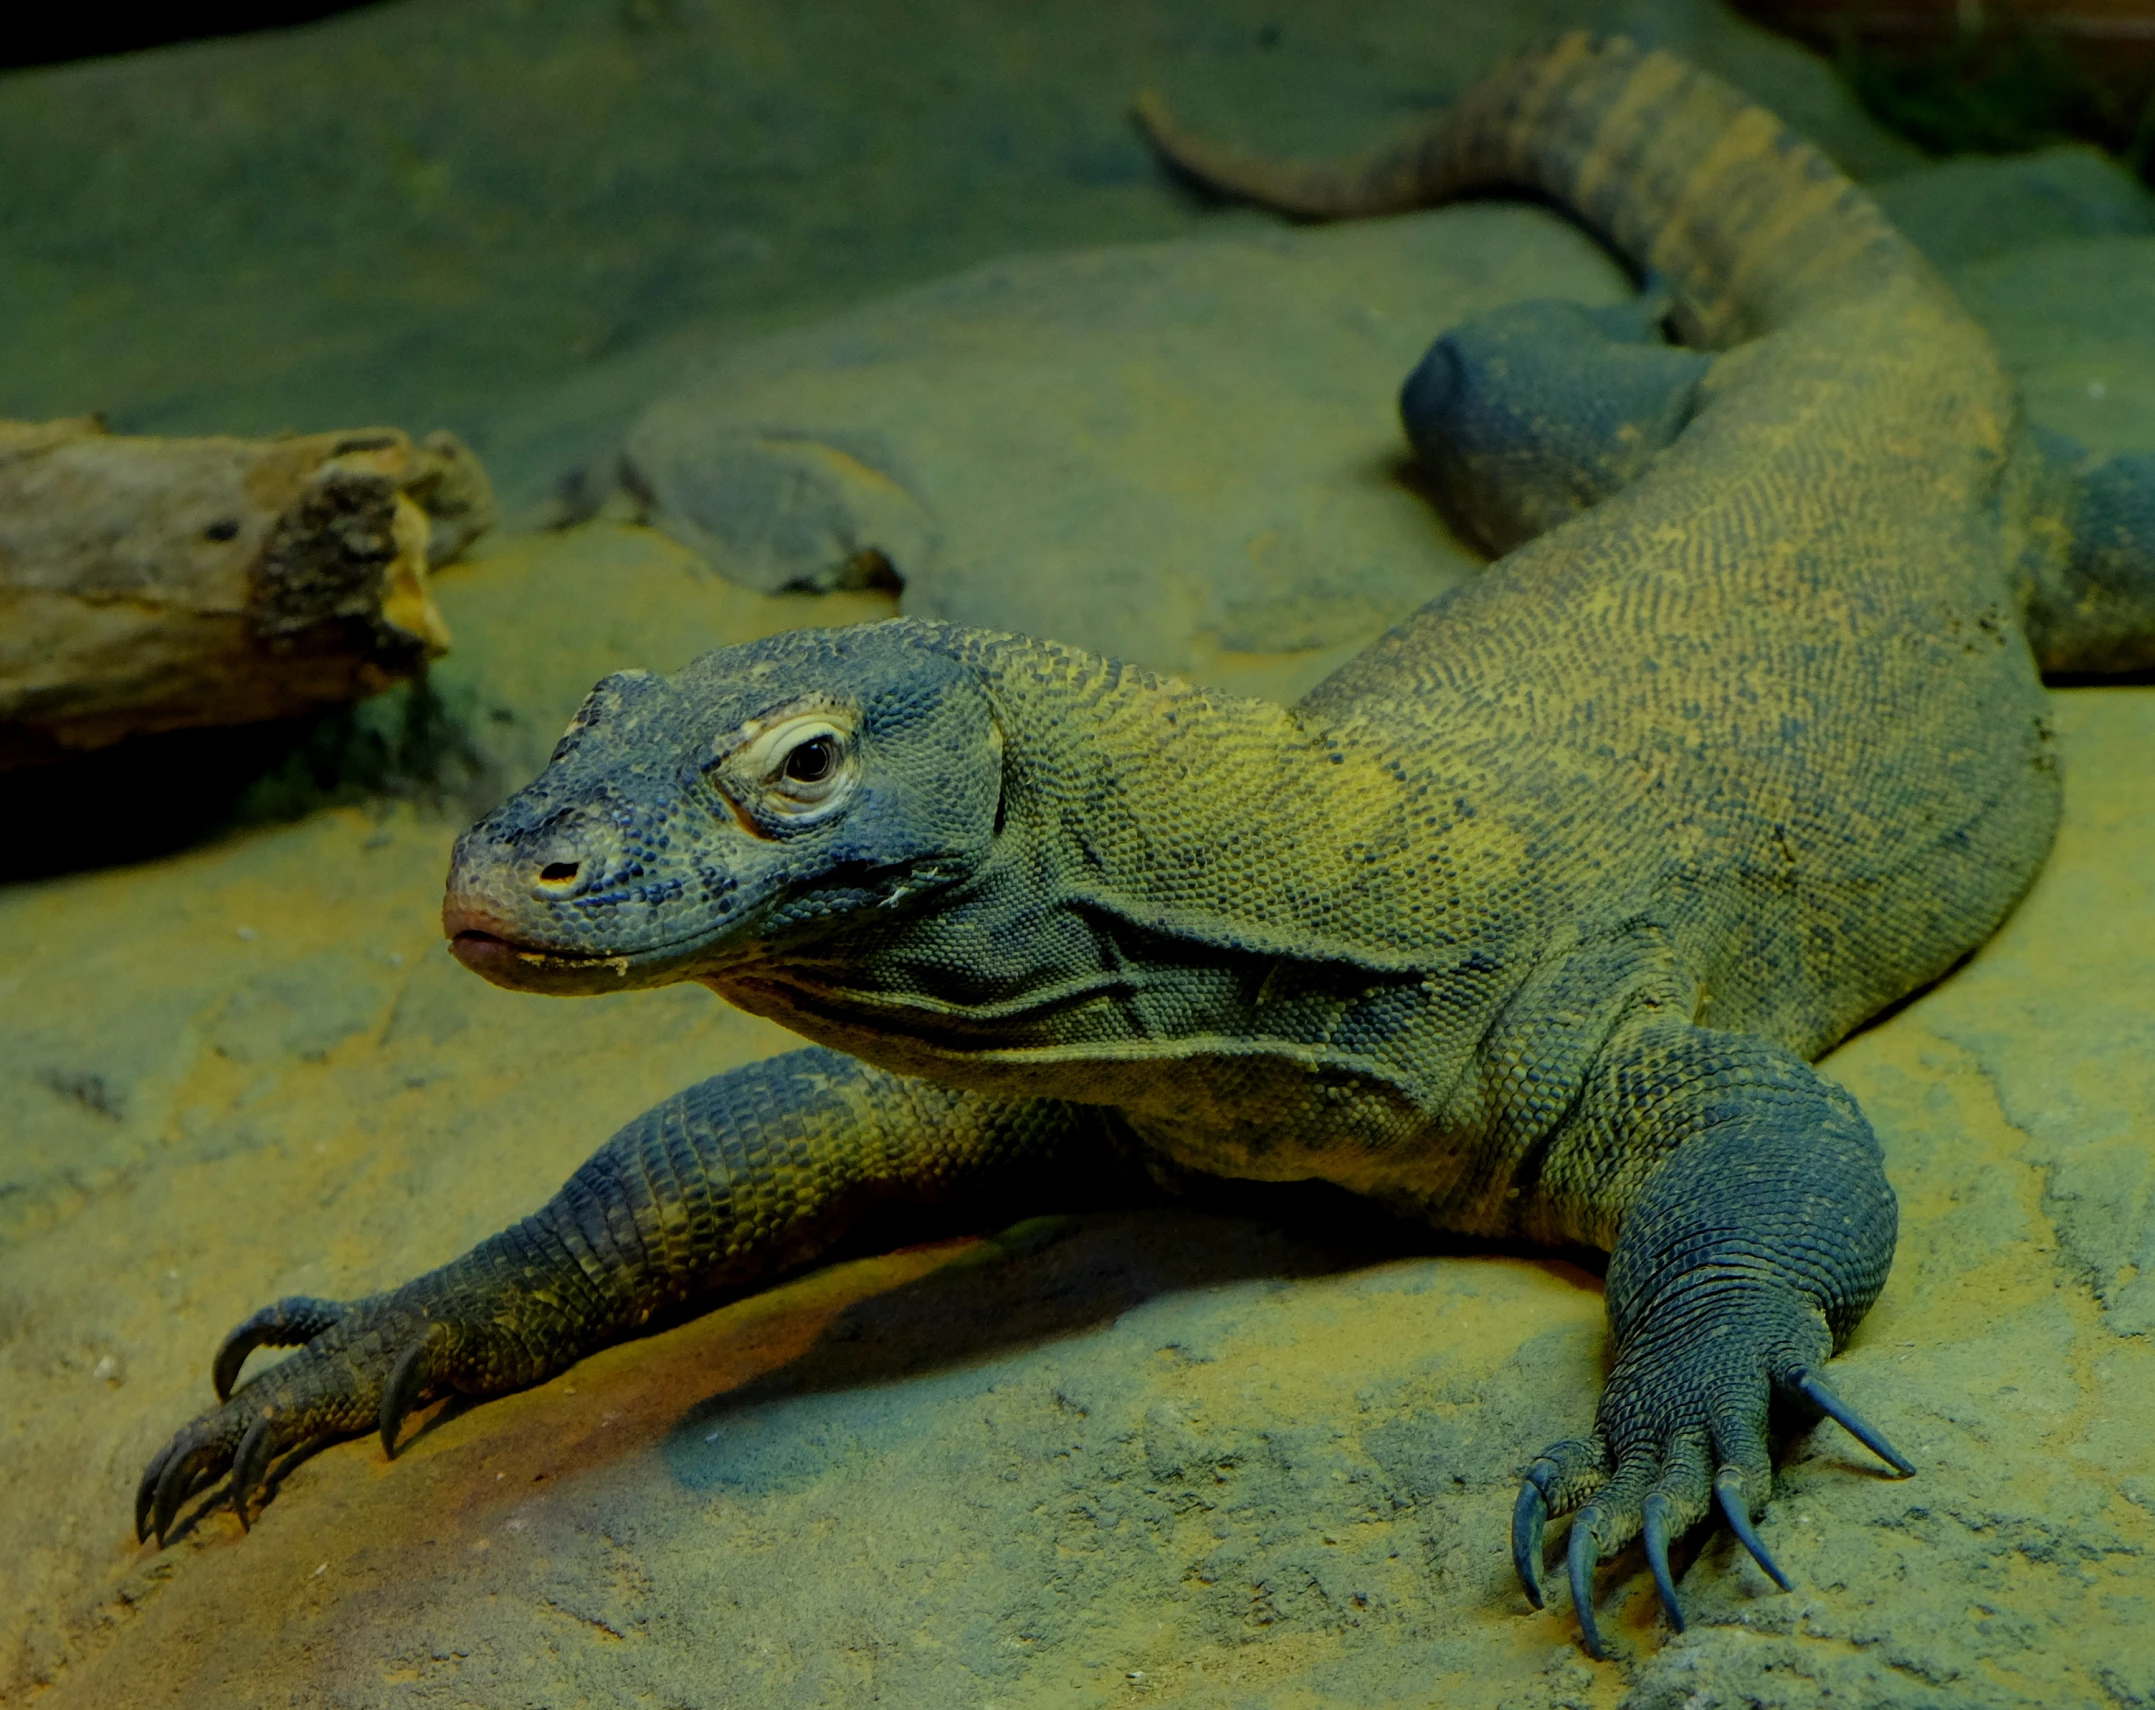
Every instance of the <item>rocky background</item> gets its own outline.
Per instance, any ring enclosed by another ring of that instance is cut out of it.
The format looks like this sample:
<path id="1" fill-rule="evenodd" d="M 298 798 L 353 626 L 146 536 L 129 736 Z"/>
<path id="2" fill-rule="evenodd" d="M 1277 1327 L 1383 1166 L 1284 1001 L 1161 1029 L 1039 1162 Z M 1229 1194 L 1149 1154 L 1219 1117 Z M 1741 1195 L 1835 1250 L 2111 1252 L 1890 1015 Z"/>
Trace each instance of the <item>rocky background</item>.
<path id="1" fill-rule="evenodd" d="M 1459 1249 L 1303 1195 L 1081 1211 L 849 1261 L 598 1357 L 531 1393 L 433 1417 L 393 1464 L 362 1440 L 299 1465 L 248 1534 L 211 1506 L 162 1553 L 133 1544 L 129 1496 L 145 1458 L 208 1396 L 207 1358 L 226 1327 L 279 1293 L 367 1293 L 443 1259 L 532 1206 L 615 1125 L 679 1085 L 788 1044 L 695 989 L 570 1004 L 487 988 L 442 954 L 433 912 L 458 824 L 530 774 L 592 679 L 795 625 L 916 611 L 1055 634 L 1249 692 L 1288 696 L 1474 563 L 1417 496 L 1389 415 L 1397 380 L 1447 323 L 1524 295 L 1612 301 L 1622 273 L 1555 215 L 1496 203 L 1323 232 L 1203 206 L 1154 171 L 1121 116 L 1136 87 L 1161 86 L 1192 119 L 1290 150 L 1345 149 L 1442 102 L 1505 52 L 1583 20 L 1683 48 L 1767 98 L 1873 185 L 2000 338 L 2038 419 L 2102 449 L 2155 446 L 2155 202 L 2092 153 L 1930 164 L 1862 118 L 1820 63 L 1705 4 L 856 4 L 404 0 L 300 30 L 0 79 L 0 416 L 106 413 L 124 430 L 269 432 L 380 419 L 465 433 L 522 519 L 436 583 L 457 646 L 427 680 L 307 729 L 184 741 L 1 792 L 0 1114 L 0 1701 L 69 1705 L 775 1705 L 2150 1706 L 2155 1694 L 2155 691 L 2080 687 L 2056 700 L 2071 781 L 2065 836 L 2031 898 L 1970 964 L 1830 1059 L 1879 1127 L 1904 1208 L 1897 1269 L 1835 1380 L 1922 1468 L 1895 1483 L 1833 1429 L 1791 1436 L 1764 1538 L 1798 1584 L 1781 1595 L 1718 1533 L 1693 1541 L 1684 1636 L 1666 1631 L 1635 1557 L 1603 1570 L 1619 1661 L 1588 1664 L 1563 1608 L 1531 1616 L 1510 1577 L 1504 1529 L 1521 1459 L 1589 1418 L 1605 1352 L 1596 1278 L 1563 1259 Z"/>

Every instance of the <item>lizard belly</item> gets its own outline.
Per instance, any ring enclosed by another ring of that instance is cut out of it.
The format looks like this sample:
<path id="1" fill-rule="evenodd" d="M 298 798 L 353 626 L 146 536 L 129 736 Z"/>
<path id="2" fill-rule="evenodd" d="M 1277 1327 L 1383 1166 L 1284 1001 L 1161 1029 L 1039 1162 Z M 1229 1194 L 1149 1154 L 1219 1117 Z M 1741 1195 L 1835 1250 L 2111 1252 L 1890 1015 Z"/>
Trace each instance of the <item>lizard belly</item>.
<path id="1" fill-rule="evenodd" d="M 1131 1129 L 1150 1150 L 1179 1170 L 1232 1178 L 1280 1182 L 1320 1179 L 1365 1195 L 1430 1204 L 1452 1199 L 1468 1163 L 1464 1150 L 1411 1087 L 1382 1072 L 1357 1071 L 1335 1062 L 1315 1066 L 1276 1058 L 1220 1056 L 1183 1061 L 1170 1075 L 1145 1077 L 1146 1084 L 1130 1086 L 1120 1108 Z"/>

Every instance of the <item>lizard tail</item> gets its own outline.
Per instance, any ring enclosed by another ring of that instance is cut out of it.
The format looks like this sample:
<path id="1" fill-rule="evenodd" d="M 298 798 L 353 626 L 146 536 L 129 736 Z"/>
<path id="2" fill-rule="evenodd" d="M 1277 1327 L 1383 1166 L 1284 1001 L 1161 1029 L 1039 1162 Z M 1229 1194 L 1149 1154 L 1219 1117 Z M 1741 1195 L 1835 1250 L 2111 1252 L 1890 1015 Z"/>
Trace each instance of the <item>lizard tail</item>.
<path id="1" fill-rule="evenodd" d="M 1176 168 L 1218 192 L 1314 220 L 1399 212 L 1483 190 L 1537 191 L 1572 211 L 1642 271 L 1662 275 L 1674 287 L 1702 342 L 1721 346 L 1772 329 L 1821 304 L 1868 292 L 1926 266 L 1873 202 L 1820 151 L 1724 82 L 1668 53 L 1578 32 L 1499 69 L 1418 134 L 1367 160 L 1337 165 L 1275 161 L 1212 143 L 1183 131 L 1152 92 L 1139 97 L 1136 115 L 1157 150 Z"/>

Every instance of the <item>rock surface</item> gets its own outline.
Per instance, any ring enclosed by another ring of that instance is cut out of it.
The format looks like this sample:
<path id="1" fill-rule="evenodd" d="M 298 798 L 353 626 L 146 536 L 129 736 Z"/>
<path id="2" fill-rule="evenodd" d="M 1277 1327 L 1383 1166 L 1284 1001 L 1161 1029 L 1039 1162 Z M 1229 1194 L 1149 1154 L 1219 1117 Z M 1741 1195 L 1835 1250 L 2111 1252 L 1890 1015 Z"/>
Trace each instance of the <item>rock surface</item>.
<path id="1" fill-rule="evenodd" d="M 531 773 L 593 678 L 796 624 L 885 615 L 889 595 L 755 593 L 651 531 L 604 523 L 501 541 L 435 585 L 458 647 L 426 687 L 370 707 L 377 735 L 427 714 L 442 730 L 438 799 L 381 797 L 217 839 L 162 861 L 0 890 L 0 1442 L 0 1700 L 64 1706 L 235 1705 L 1231 1705 L 2137 1707 L 2155 1703 L 2155 815 L 2155 690 L 2072 690 L 2056 702 L 2070 784 L 2062 843 L 2022 909 L 1966 967 L 1829 1059 L 1877 1124 L 1904 1210 L 1897 1269 L 1836 1380 L 1922 1467 L 1895 1483 L 1831 1428 L 1791 1438 L 1764 1537 L 1798 1584 L 1783 1596 L 1717 1533 L 1695 1542 L 1684 1636 L 1663 1628 L 1635 1557 L 1602 1575 L 1619 1661 L 1586 1663 L 1564 1610 L 1530 1616 L 1510 1579 L 1503 1532 L 1521 1457 L 1590 1416 L 1606 1343 L 1594 1277 L 1552 1257 L 1467 1251 L 1298 1201 L 1087 1211 L 850 1261 L 594 1358 L 533 1392 L 429 1420 L 393 1463 L 359 1440 L 290 1469 L 249 1536 L 211 1507 L 162 1554 L 133 1545 L 128 1500 L 142 1462 L 208 1395 L 208 1354 L 231 1323 L 278 1293 L 360 1294 L 435 1263 L 529 1208 L 616 1124 L 680 1085 L 789 1043 L 692 989 L 571 1004 L 495 991 L 443 956 L 433 918 L 457 817 Z M 1507 291 L 1615 291 L 1609 267 L 1550 215 L 1477 207 L 1361 231 L 1289 236 L 1231 215 L 1232 242 L 993 269 L 844 323 L 973 305 L 978 360 L 938 393 L 901 359 L 842 400 L 935 473 L 938 541 L 978 543 L 952 604 L 1002 599 L 1074 624 L 1141 621 L 1136 656 L 1257 693 L 1292 694 L 1426 584 L 1467 570 L 1386 469 L 1390 388 L 1428 335 Z M 2154 444 L 2149 239 L 2114 185 L 2037 201 L 2016 247 L 1933 236 L 1940 258 L 2020 368 L 2038 415 L 2095 445 Z M 1325 553 L 1265 581 L 1243 507 L 1301 507 L 1373 566 L 1359 603 L 1328 611 Z M 1032 503 L 1002 504 L 965 458 L 1010 437 L 995 365 L 1066 377 L 1024 453 Z M 1066 490 L 1048 459 L 1092 362 L 1159 329 L 1131 418 L 1074 440 Z M 259 367 L 210 383 L 154 317 L 141 351 L 86 370 L 137 386 L 156 360 L 196 375 L 173 408 L 286 407 Z M 2045 168 L 1951 165 L 1896 184 L 1903 217 L 1936 233 Z M 336 307 L 330 291 L 277 324 L 295 373 L 352 385 L 392 315 L 365 303 L 338 354 L 292 329 Z M 1314 97 L 1437 39 L 1427 21 L 1354 25 Z M 761 401 L 843 456 L 837 391 L 786 393 L 786 357 Z M 527 449 L 617 390 L 550 369 Z M 1143 539 L 1117 519 L 1124 495 L 1176 543 L 1161 577 L 1113 582 Z M 1053 314 L 974 313 L 994 277 L 1031 282 Z M 1359 375 L 1307 363 L 1277 335 L 1283 317 Z M 1225 25 L 1213 47 L 1229 90 L 1248 43 Z M 1522 8 L 1485 28 L 1537 34 L 1557 12 Z M 461 336 L 458 293 L 418 343 Z M 1306 298 L 1393 317 L 1328 322 Z M 1210 321 L 1172 294 L 1210 279 Z"/>
<path id="2" fill-rule="evenodd" d="M 1336 659 L 1477 567 L 1413 486 L 1393 404 L 1399 383 L 1444 325 L 1524 297 L 1554 295 L 1600 304 L 1628 294 L 1621 272 L 1579 229 L 1530 208 L 1492 204 L 1319 230 L 1258 232 L 1237 241 L 1139 245 L 997 262 L 819 325 L 745 346 L 651 407 L 628 438 L 621 476 L 658 523 L 735 581 L 767 590 L 839 579 L 869 549 L 902 579 L 907 613 L 1059 638 L 1121 657 L 1211 675 L 1220 654 L 1299 653 Z"/>
<path id="3" fill-rule="evenodd" d="M 1676 46 L 1758 91 L 1854 170 L 1871 177 L 1912 164 L 1916 152 L 1869 121 L 1819 60 L 1705 0 L 1370 0 L 1314 10 L 1259 0 L 849 0 L 837 6 L 757 0 L 394 0 L 304 28 L 0 77 L 0 414 L 35 419 L 104 410 L 120 432 L 263 434 L 380 419 L 454 428 L 479 452 L 511 514 L 540 499 L 560 468 L 602 447 L 693 351 L 754 328 L 799 321 L 1015 250 L 1177 236 L 1207 215 L 1156 171 L 1126 115 L 1147 84 L 1172 92 L 1191 118 L 1317 152 L 1358 147 L 1451 98 L 1500 58 L 1581 22 Z"/>

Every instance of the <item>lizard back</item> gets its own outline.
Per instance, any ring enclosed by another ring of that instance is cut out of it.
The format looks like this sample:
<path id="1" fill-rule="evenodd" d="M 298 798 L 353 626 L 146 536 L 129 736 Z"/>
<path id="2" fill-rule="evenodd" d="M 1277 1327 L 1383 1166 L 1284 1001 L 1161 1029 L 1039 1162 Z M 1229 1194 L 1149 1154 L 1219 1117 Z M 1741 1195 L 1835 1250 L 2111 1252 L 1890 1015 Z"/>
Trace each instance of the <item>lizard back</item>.
<path id="1" fill-rule="evenodd" d="M 1279 166 L 1192 141 L 1150 104 L 1145 115 L 1167 152 L 1219 187 L 1313 217 L 1382 212 L 1483 190 L 1526 189 L 1547 195 L 1676 292 L 1678 323 L 1719 353 L 1681 430 L 1630 485 L 1412 616 L 1312 692 L 1298 711 L 1371 746 L 1414 780 L 1472 780 L 1528 833 L 1548 916 L 1607 930 L 1641 915 L 1667 921 L 1711 1023 L 1760 1031 L 1812 1056 L 1979 944 L 2031 879 L 2053 836 L 2059 795 L 2040 682 L 2021 633 L 2013 579 L 2026 542 L 2008 472 L 2024 438 L 2017 397 L 1986 337 L 1867 195 L 1763 108 L 1676 57 L 1576 34 L 1495 74 L 1417 138 L 1354 168 Z M 1440 835 L 1473 836 L 1449 814 Z"/>

